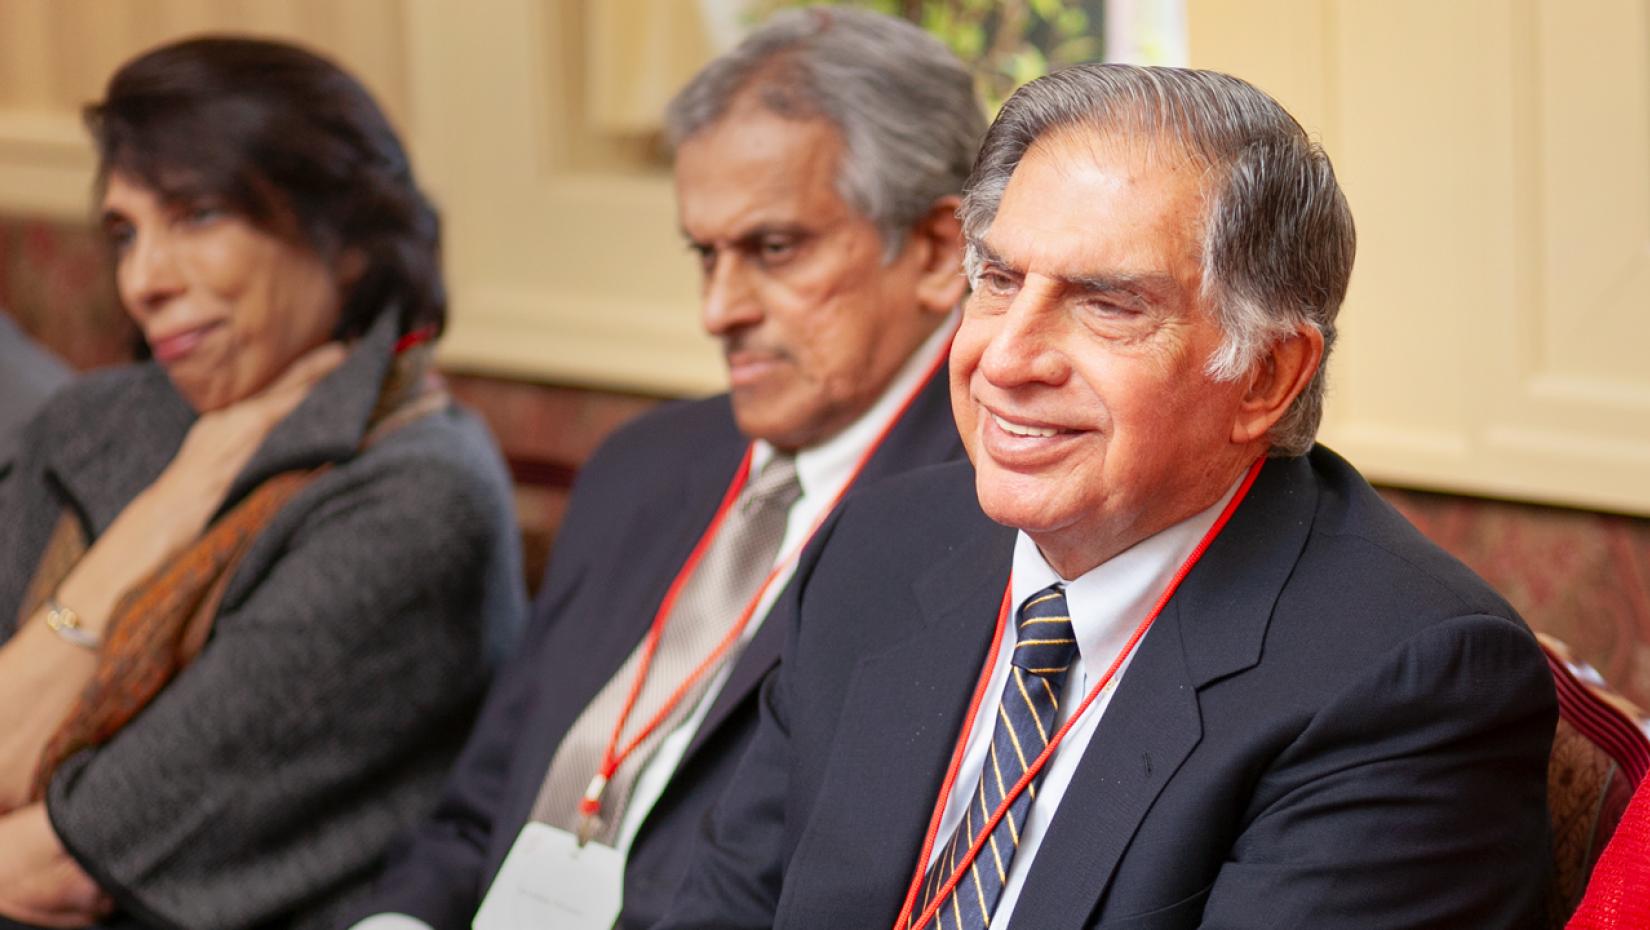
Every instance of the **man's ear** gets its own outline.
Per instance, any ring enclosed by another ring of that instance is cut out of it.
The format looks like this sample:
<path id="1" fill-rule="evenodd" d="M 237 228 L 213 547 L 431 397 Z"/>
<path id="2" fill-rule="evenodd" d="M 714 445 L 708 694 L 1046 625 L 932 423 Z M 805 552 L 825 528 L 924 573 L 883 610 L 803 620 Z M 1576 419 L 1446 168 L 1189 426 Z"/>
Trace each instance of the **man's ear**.
<path id="1" fill-rule="evenodd" d="M 1295 332 L 1276 341 L 1253 365 L 1247 375 L 1248 387 L 1239 404 L 1231 438 L 1234 443 L 1241 445 L 1263 438 L 1283 416 L 1297 397 L 1308 387 L 1322 360 L 1324 343 L 1323 334 L 1313 326 L 1302 324 Z"/>
<path id="2" fill-rule="evenodd" d="M 961 224 L 957 216 L 960 200 L 959 196 L 949 195 L 935 200 L 924 215 L 911 226 L 907 234 L 906 259 L 916 264 L 918 302 L 925 311 L 941 315 L 949 313 L 962 299 L 966 290 L 966 282 L 963 276 L 963 241 Z"/>

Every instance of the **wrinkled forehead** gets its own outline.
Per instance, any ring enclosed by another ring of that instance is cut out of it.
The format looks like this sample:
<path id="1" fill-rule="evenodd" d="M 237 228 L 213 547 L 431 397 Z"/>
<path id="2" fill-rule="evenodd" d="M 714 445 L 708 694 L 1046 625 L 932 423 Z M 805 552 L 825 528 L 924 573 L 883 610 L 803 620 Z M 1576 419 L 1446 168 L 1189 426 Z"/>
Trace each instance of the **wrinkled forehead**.
<path id="1" fill-rule="evenodd" d="M 1030 144 L 995 194 L 991 217 L 978 228 L 966 231 L 971 244 L 1005 236 L 1008 230 L 994 230 L 1003 219 L 1005 198 L 1015 200 L 1010 222 L 1039 221 L 1045 213 L 1059 213 L 1081 219 L 1077 227 L 1065 230 L 1068 235 L 1093 236 L 1114 233 L 1119 223 L 1150 223 L 1154 230 L 1169 234 L 1196 252 L 1205 228 L 1215 181 L 1209 164 L 1175 140 L 1151 134 L 1096 131 L 1093 127 L 1063 126 L 1049 131 Z"/>
<path id="2" fill-rule="evenodd" d="M 971 240 L 986 237 L 997 216 L 1005 192 L 1029 162 L 1045 163 L 1074 176 L 1093 165 L 1130 165 L 1137 175 L 1173 175 L 1194 183 L 1201 203 L 1206 207 L 1218 191 L 1220 170 L 1183 133 L 1143 117 L 1123 118 L 1115 113 L 1058 124 L 1045 130 L 1026 146 L 1008 171 L 980 179 L 968 193 L 962 213 L 966 233 Z M 1202 209 L 1198 221 L 1202 225 Z"/>
<path id="3" fill-rule="evenodd" d="M 1021 159 L 1022 163 L 1036 154 L 1073 158 L 1087 157 L 1097 161 L 1130 160 L 1145 169 L 1208 173 L 1212 167 L 1210 160 L 1182 133 L 1169 126 L 1146 120 L 1142 117 L 1111 117 L 1106 119 L 1095 118 L 1053 126 L 1030 143 Z"/>
<path id="4" fill-rule="evenodd" d="M 794 119 L 759 108 L 735 110 L 684 141 L 675 152 L 674 181 L 680 222 L 690 227 L 706 222 L 719 226 L 738 217 L 753 218 L 849 209 L 840 200 L 837 182 L 844 153 L 842 140 L 834 125 L 821 118 Z"/>

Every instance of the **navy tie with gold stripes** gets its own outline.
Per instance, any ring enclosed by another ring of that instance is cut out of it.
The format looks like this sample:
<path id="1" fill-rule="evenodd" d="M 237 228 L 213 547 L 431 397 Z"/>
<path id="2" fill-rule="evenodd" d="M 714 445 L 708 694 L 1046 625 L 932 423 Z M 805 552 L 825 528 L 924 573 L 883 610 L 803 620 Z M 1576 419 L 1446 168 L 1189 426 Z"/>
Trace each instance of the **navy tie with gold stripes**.
<path id="1" fill-rule="evenodd" d="M 947 846 L 928 871 L 918 912 L 923 912 L 977 838 L 1003 797 L 1044 749 L 1058 728 L 1059 697 L 1077 648 L 1062 587 L 1057 583 L 1034 594 L 1019 608 L 1016 643 L 981 778 L 963 818 Z M 937 911 L 933 926 L 942 930 L 982 930 L 989 927 L 1041 777 L 1042 771 L 1014 801 L 970 867 Z"/>

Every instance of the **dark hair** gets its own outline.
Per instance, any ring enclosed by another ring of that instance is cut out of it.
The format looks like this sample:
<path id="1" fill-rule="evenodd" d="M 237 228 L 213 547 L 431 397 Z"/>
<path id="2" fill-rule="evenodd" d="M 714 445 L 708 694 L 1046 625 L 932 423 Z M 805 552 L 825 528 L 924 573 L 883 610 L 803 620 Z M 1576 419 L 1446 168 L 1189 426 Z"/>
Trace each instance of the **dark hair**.
<path id="1" fill-rule="evenodd" d="M 165 45 L 129 61 L 111 76 L 103 101 L 87 106 L 83 114 L 99 154 L 98 190 L 116 172 L 143 183 L 168 200 L 210 197 L 272 233 L 296 237 L 328 258 L 350 249 L 364 258 L 363 270 L 344 297 L 338 336 L 358 336 L 387 305 L 399 307 L 401 332 L 445 325 L 446 295 L 440 264 L 440 225 L 436 210 L 417 186 L 401 142 L 372 97 L 356 79 L 328 59 L 290 44 L 251 38 L 201 37 Z"/>

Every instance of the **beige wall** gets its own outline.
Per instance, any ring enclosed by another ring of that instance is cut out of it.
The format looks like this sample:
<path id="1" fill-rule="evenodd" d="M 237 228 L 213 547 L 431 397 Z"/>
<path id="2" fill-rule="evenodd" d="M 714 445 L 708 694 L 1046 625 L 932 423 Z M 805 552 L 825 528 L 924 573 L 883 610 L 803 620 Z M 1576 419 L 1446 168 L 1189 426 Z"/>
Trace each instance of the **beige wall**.
<path id="1" fill-rule="evenodd" d="M 1323 142 L 1335 161 L 1359 225 L 1360 250 L 1333 378 L 1326 439 L 1375 477 L 1396 483 L 1650 513 L 1650 153 L 1650 5 L 1638 0 L 1240 0 L 1193 0 L 1192 62 L 1245 75 L 1280 98 Z"/>
<path id="2" fill-rule="evenodd" d="M 1326 438 L 1374 477 L 1397 483 L 1650 513 L 1650 100 L 1650 4 L 1629 0 L 1189 0 L 1192 63 L 1234 71 L 1274 93 L 1323 141 L 1336 162 L 1360 226 L 1360 255 L 1334 366 Z M 406 133 L 423 176 L 445 211 L 455 311 L 447 364 L 476 371 L 667 393 L 714 390 L 721 381 L 713 351 L 697 331 L 694 272 L 677 236 L 668 176 L 652 133 L 659 104 L 710 50 L 687 0 L 490 0 L 484 7 L 427 0 L 0 0 L 0 211 L 84 217 L 90 162 L 74 113 L 122 58 L 161 39 L 212 27 L 296 36 L 340 57 L 365 78 Z"/>
<path id="3" fill-rule="evenodd" d="M 450 367 L 663 393 L 709 392 L 722 385 L 718 357 L 698 329 L 696 273 L 676 230 L 668 167 L 658 148 L 652 120 L 674 88 L 711 55 L 691 3 L 680 0 L 490 0 L 483 6 L 422 0 L 0 0 L 0 211 L 77 219 L 85 217 L 92 160 L 77 114 L 121 60 L 160 41 L 205 30 L 227 30 L 296 38 L 335 56 L 358 73 L 385 105 L 411 146 L 419 174 L 443 210 L 454 316 L 443 350 Z"/>
<path id="4" fill-rule="evenodd" d="M 211 30 L 259 33 L 301 39 L 347 62 L 402 126 L 408 115 L 406 33 L 402 3 L 397 0 L 262 0 L 0 0 L 0 209 L 79 219 L 87 216 L 92 157 L 78 116 L 81 105 L 96 99 L 113 68 L 134 53 L 171 38 Z"/>

